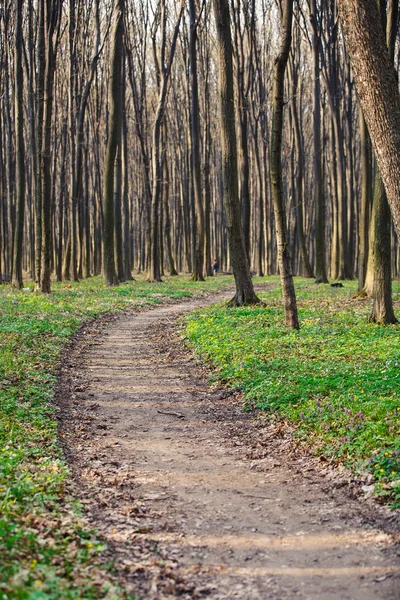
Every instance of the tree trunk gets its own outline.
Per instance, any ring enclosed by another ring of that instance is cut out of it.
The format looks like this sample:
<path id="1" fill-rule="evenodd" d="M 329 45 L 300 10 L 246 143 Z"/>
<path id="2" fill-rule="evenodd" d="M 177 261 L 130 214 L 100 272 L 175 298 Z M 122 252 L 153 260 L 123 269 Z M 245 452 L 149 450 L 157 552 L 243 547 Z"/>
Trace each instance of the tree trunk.
<path id="1" fill-rule="evenodd" d="M 359 99 L 365 117 L 390 206 L 397 234 L 400 235 L 400 98 L 397 86 L 395 71 L 388 54 L 376 0 L 338 0 L 338 4 L 348 52 L 352 66 Z"/>
<path id="2" fill-rule="evenodd" d="M 44 0 L 39 0 L 38 5 L 38 34 L 37 51 L 38 73 L 36 95 L 36 146 L 37 154 L 35 179 L 36 177 L 35 192 L 36 196 L 35 201 L 35 276 L 35 289 L 40 289 L 42 250 L 42 184 L 41 167 L 42 163 L 43 127 L 44 93 L 45 69 L 45 63 L 46 59 L 45 52 L 45 4 Z"/>
<path id="3" fill-rule="evenodd" d="M 131 268 L 132 262 L 130 236 L 131 231 L 130 226 L 129 186 L 128 136 L 127 117 L 126 92 L 126 69 L 125 59 L 123 63 L 122 100 L 122 137 L 121 137 L 123 177 L 122 192 L 122 205 L 124 218 L 123 223 L 123 257 L 124 281 L 132 280 Z M 126 55 L 124 52 L 124 59 Z"/>
<path id="4" fill-rule="evenodd" d="M 115 0 L 113 12 L 113 25 L 111 59 L 110 94 L 110 122 L 105 164 L 104 189 L 104 228 L 103 251 L 103 274 L 106 285 L 111 286 L 117 284 L 117 277 L 115 265 L 114 237 L 115 233 L 114 220 L 114 180 L 115 160 L 117 148 L 120 143 L 121 133 L 121 103 L 123 32 L 123 19 L 124 5 L 123 0 Z"/>
<path id="5" fill-rule="evenodd" d="M 398 323 L 393 311 L 392 294 L 391 265 L 391 228 L 390 209 L 386 197 L 385 189 L 378 170 L 377 169 L 376 177 L 374 201 L 374 228 L 375 232 L 374 255 L 374 276 L 373 293 L 374 301 L 370 321 L 381 324 L 391 324 Z"/>
<path id="6" fill-rule="evenodd" d="M 368 255 L 369 233 L 369 228 L 372 198 L 372 163 L 370 139 L 367 127 L 361 108 L 359 112 L 361 148 L 361 167 L 362 181 L 361 204 L 361 211 L 359 225 L 359 236 L 358 287 L 359 291 L 363 290 L 366 278 Z"/>
<path id="7" fill-rule="evenodd" d="M 115 252 L 117 275 L 118 281 L 124 281 L 123 246 L 122 214 L 122 163 L 121 140 L 121 130 L 120 132 L 117 151 L 115 163 L 115 172 L 114 207 L 115 246 Z"/>
<path id="8" fill-rule="evenodd" d="M 159 222 L 159 216 L 162 193 L 161 185 L 162 173 L 162 159 L 161 134 L 168 89 L 168 84 L 173 60 L 175 53 L 178 34 L 184 6 L 182 1 L 179 11 L 177 22 L 175 26 L 174 32 L 169 55 L 168 64 L 164 66 L 165 50 L 166 42 L 164 25 L 162 26 L 163 32 L 163 36 L 161 52 L 162 56 L 162 79 L 159 92 L 157 109 L 153 129 L 152 165 L 153 179 L 153 183 L 151 209 L 151 233 L 150 256 L 149 281 L 161 281 L 160 231 Z M 165 19 L 165 2 L 163 6 L 164 16 L 160 19 L 163 23 Z"/>
<path id="9" fill-rule="evenodd" d="M 22 66 L 23 44 L 22 14 L 23 10 L 23 0 L 17 0 L 16 5 L 15 59 L 15 119 L 16 141 L 16 224 L 12 277 L 12 282 L 15 287 L 22 288 L 23 283 L 22 278 L 22 260 L 25 198 L 25 153 L 23 123 L 23 70 Z"/>
<path id="10" fill-rule="evenodd" d="M 310 16 L 312 28 L 312 47 L 313 69 L 313 191 L 315 210 L 315 268 L 316 282 L 321 283 L 328 283 L 327 273 L 326 258 L 325 221 L 325 206 L 322 181 L 321 148 L 321 96 L 320 73 L 320 33 L 318 27 L 316 0 L 311 0 L 310 9 Z"/>
<path id="11" fill-rule="evenodd" d="M 391 215 L 385 191 L 378 167 L 376 175 L 377 181 L 376 186 L 378 192 L 374 199 L 374 224 L 375 234 L 374 257 L 374 301 L 370 320 L 382 324 L 392 324 L 397 322 L 393 311 L 392 292 L 391 255 Z M 391 0 L 389 8 L 389 18 L 386 27 L 386 35 L 390 60 L 393 62 L 394 58 L 398 19 L 398 0 Z M 386 25 L 386 1 L 381 7 L 381 16 L 383 24 Z"/>
<path id="12" fill-rule="evenodd" d="M 44 100 L 43 123 L 43 145 L 40 164 L 41 176 L 41 188 L 42 199 L 41 203 L 42 215 L 42 248 L 40 278 L 40 288 L 43 293 L 50 293 L 51 287 L 51 266 L 52 244 L 51 211 L 51 170 L 50 172 L 51 156 L 52 117 L 53 105 L 53 91 L 55 68 L 55 53 L 53 36 L 60 17 L 61 7 L 58 2 L 46 4 L 45 12 L 46 38 Z"/>
<path id="13" fill-rule="evenodd" d="M 76 164 L 76 126 L 75 122 L 76 82 L 77 75 L 76 70 L 76 45 L 75 41 L 76 31 L 76 0 L 69 0 L 69 24 L 68 28 L 69 60 L 69 86 L 68 90 L 69 104 L 69 123 L 70 145 L 70 214 L 69 237 L 70 251 L 65 254 L 65 264 L 64 268 L 68 279 L 72 276 L 73 281 L 78 281 L 78 260 L 77 255 L 78 251 L 77 216 L 78 200 L 77 195 L 78 191 L 76 188 L 77 183 Z"/>
<path id="14" fill-rule="evenodd" d="M 300 95 L 297 67 L 292 59 L 291 68 L 291 78 L 293 99 L 291 103 L 291 109 L 293 120 L 293 126 L 294 148 L 292 152 L 296 151 L 297 155 L 297 160 L 295 180 L 294 190 L 293 191 L 295 208 L 297 239 L 299 246 L 305 277 L 312 278 L 313 274 L 306 242 L 304 227 L 304 217 L 303 202 L 304 198 L 303 187 L 304 161 L 304 153 L 302 132 L 300 128 L 300 122 L 297 104 L 297 95 Z"/>
<path id="15" fill-rule="evenodd" d="M 295 329 L 299 328 L 296 298 L 293 280 L 287 228 L 283 192 L 282 165 L 281 161 L 284 96 L 284 77 L 290 49 L 293 11 L 293 0 L 283 0 L 282 28 L 279 53 L 275 61 L 274 73 L 272 115 L 271 138 L 270 171 L 272 190 L 272 197 L 275 216 L 278 251 L 278 259 L 285 312 L 285 319 L 286 325 Z"/>
<path id="16" fill-rule="evenodd" d="M 197 29 L 198 25 L 196 17 L 196 5 L 195 0 L 189 0 L 190 22 L 190 42 L 189 46 L 190 58 L 191 84 L 191 137 L 192 159 L 192 182 L 194 194 L 196 227 L 193 269 L 192 279 L 195 281 L 204 281 L 204 242 L 205 238 L 204 223 L 204 210 L 202 201 L 201 186 L 200 141 L 200 126 L 199 119 L 200 115 L 198 86 L 197 63 Z"/>
<path id="17" fill-rule="evenodd" d="M 256 304 L 260 302 L 254 291 L 244 242 L 244 238 L 241 224 L 241 214 L 239 201 L 237 152 L 233 76 L 232 53 L 232 44 L 230 26 L 230 16 L 228 0 L 214 0 L 213 2 L 217 33 L 218 60 L 219 74 L 219 104 L 221 135 L 223 194 L 228 226 L 230 255 L 236 286 L 236 293 L 231 303 L 236 306 L 252 304 Z"/>

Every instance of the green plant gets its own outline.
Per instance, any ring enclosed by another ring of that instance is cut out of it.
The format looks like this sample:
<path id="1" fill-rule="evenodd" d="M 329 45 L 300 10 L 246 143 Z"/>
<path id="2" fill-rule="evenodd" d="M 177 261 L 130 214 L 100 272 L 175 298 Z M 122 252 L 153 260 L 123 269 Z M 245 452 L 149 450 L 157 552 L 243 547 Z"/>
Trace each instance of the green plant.
<path id="1" fill-rule="evenodd" d="M 370 301 L 353 299 L 355 283 L 346 282 L 345 288 L 317 286 L 308 280 L 296 279 L 301 328 L 298 332 L 284 328 L 279 286 L 261 296 L 267 306 L 232 310 L 220 305 L 196 312 L 187 318 L 186 336 L 200 357 L 209 362 L 213 369 L 212 379 L 224 382 L 243 391 L 245 407 L 261 409 L 274 418 L 288 419 L 297 425 L 297 435 L 311 444 L 316 451 L 343 462 L 354 470 L 368 471 L 377 485 L 376 491 L 396 506 L 400 505 L 399 493 L 400 473 L 400 339 L 398 326 L 380 326 L 368 322 Z M 400 287 L 397 282 L 394 286 L 395 307 L 399 309 Z"/>
<path id="2" fill-rule="evenodd" d="M 65 484 L 69 472 L 60 448 L 54 414 L 53 397 L 58 362 L 63 348 L 82 323 L 103 314 L 219 290 L 231 284 L 231 278 L 211 278 L 202 283 L 190 281 L 188 277 L 174 278 L 159 284 L 149 284 L 143 278 L 108 289 L 98 277 L 78 283 L 54 284 L 54 292 L 48 296 L 34 293 L 31 286 L 19 292 L 4 286 L 0 290 L 0 503 L 0 599 L 52 600 L 104 598 L 127 598 L 126 594 L 114 584 L 110 569 L 102 557 L 103 545 L 85 525 L 79 503 L 65 493 Z"/>

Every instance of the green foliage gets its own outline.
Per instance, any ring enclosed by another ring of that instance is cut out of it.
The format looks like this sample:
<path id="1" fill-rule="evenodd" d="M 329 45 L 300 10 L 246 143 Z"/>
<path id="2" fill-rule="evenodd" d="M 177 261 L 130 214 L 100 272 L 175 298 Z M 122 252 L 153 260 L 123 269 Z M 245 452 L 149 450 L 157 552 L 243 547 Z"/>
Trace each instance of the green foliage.
<path id="1" fill-rule="evenodd" d="M 333 288 L 298 278 L 296 284 L 301 324 L 300 331 L 287 330 L 283 324 L 283 311 L 279 286 L 261 296 L 267 307 L 231 309 L 221 305 L 196 312 L 189 317 L 187 323 L 187 338 L 202 358 L 211 363 L 214 371 L 213 378 L 243 390 L 246 407 L 262 409 L 273 418 L 287 419 L 297 425 L 297 435 L 311 443 L 317 451 L 336 460 L 342 461 L 355 470 L 368 471 L 376 484 L 375 489 L 379 495 L 384 496 L 396 506 L 400 506 L 400 343 L 399 326 L 380 326 L 368 322 L 371 306 L 370 301 L 351 299 L 356 290 L 355 283 L 347 281 L 344 288 Z M 400 309 L 400 283 L 394 282 L 395 308 Z"/>
<path id="2" fill-rule="evenodd" d="M 0 596 L 3 600 L 14 599 L 45 600 L 89 598 L 125 598 L 124 593 L 114 587 L 101 558 L 102 545 L 96 538 L 94 532 L 87 531 L 82 523 L 80 505 L 65 493 L 65 481 L 69 474 L 59 445 L 52 401 L 54 392 L 57 365 L 62 349 L 81 324 L 102 314 L 160 302 L 168 298 L 181 298 L 196 294 L 218 290 L 231 283 L 231 278 L 221 277 L 211 278 L 201 283 L 180 277 L 160 284 L 149 284 L 143 278 L 108 289 L 98 277 L 79 283 L 55 284 L 52 295 L 35 294 L 30 287 L 19 292 L 4 286 L 0 288 L 0 499 Z"/>

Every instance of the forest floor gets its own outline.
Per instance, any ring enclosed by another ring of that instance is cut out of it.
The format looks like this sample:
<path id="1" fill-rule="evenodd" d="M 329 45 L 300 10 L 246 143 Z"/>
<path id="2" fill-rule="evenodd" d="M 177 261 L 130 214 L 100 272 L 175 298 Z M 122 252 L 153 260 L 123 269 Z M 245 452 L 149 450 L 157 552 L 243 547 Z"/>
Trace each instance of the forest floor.
<path id="1" fill-rule="evenodd" d="M 62 442 L 73 476 L 70 491 L 83 502 L 91 524 L 107 541 L 107 556 L 116 563 L 116 578 L 132 598 L 160 600 L 164 598 L 261 599 L 377 599 L 394 600 L 400 597 L 400 576 L 399 515 L 358 494 L 349 474 L 303 452 L 294 451 L 295 443 L 278 422 L 265 420 L 258 413 L 244 413 L 241 394 L 207 384 L 207 371 L 182 344 L 176 319 L 212 300 L 196 299 L 108 319 L 83 329 L 63 361 L 56 397 Z"/>
<path id="2" fill-rule="evenodd" d="M 79 332 L 85 324 L 96 330 L 123 311 L 137 312 L 151 306 L 189 298 L 193 295 L 207 297 L 212 293 L 232 286 L 232 277 L 211 277 L 205 282 L 192 282 L 188 276 L 167 278 L 161 283 L 149 283 L 144 275 L 138 275 L 135 281 L 126 282 L 114 287 L 107 287 L 99 276 L 78 282 L 53 282 L 51 294 L 34 293 L 32 282 L 27 282 L 21 291 L 8 286 L 0 286 L 0 564 L 0 596 L 2 600 L 68 600 L 110 598 L 126 598 L 126 594 L 116 585 L 110 574 L 111 565 L 104 564 L 102 557 L 103 543 L 90 528 L 79 500 L 69 493 L 66 484 L 70 477 L 58 434 L 54 396 L 60 364 L 66 359 L 71 338 Z"/>

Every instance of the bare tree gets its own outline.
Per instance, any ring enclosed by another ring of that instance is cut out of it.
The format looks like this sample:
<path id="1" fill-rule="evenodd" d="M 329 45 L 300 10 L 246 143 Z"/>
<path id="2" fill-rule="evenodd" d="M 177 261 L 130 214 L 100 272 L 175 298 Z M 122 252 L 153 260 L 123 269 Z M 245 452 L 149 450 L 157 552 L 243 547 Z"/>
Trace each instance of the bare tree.
<path id="1" fill-rule="evenodd" d="M 204 212 L 201 189 L 201 174 L 200 133 L 200 112 L 197 67 L 197 39 L 198 19 L 196 13 L 196 5 L 195 0 L 189 0 L 190 22 L 190 41 L 189 45 L 191 80 L 191 138 L 192 160 L 192 185 L 193 185 L 196 215 L 195 249 L 194 256 L 193 273 L 192 278 L 196 281 L 204 281 L 204 243 L 205 239 L 204 220 Z"/>
<path id="2" fill-rule="evenodd" d="M 23 70 L 22 66 L 23 46 L 23 32 L 22 28 L 23 12 L 23 0 L 17 0 L 16 5 L 15 53 L 15 105 L 16 137 L 17 142 L 16 157 L 17 166 L 16 171 L 16 202 L 16 222 L 14 246 L 14 258 L 13 265 L 12 282 L 15 287 L 21 288 L 23 284 L 22 277 L 22 261 L 23 239 L 24 216 L 25 200 L 25 159 L 24 128 L 24 121 L 23 114 L 24 110 L 23 101 Z"/>
<path id="3" fill-rule="evenodd" d="M 151 239 L 150 258 L 149 281 L 161 281 L 160 242 L 159 219 L 159 215 L 161 196 L 162 166 L 162 155 L 161 134 L 167 96 L 169 79 L 175 53 L 180 24 L 184 8 L 184 1 L 182 1 L 178 10 L 178 15 L 169 52 L 168 60 L 166 60 L 166 47 L 167 43 L 166 32 L 166 21 L 167 17 L 165 0 L 160 0 L 162 38 L 161 43 L 161 63 L 159 69 L 160 82 L 159 89 L 158 102 L 152 135 L 152 168 L 153 182 L 151 212 Z"/>
<path id="4" fill-rule="evenodd" d="M 51 289 L 51 267 L 52 245 L 51 210 L 52 187 L 51 182 L 52 123 L 53 111 L 53 92 L 56 63 L 56 56 L 60 33 L 62 0 L 53 0 L 44 4 L 45 42 L 45 58 L 43 116 L 43 127 L 42 146 L 40 159 L 41 191 L 41 216 L 42 234 L 40 280 L 40 290 L 45 293 L 49 293 Z"/>
<path id="5" fill-rule="evenodd" d="M 255 294 L 246 253 L 242 228 L 238 190 L 238 173 L 234 97 L 232 54 L 232 44 L 230 26 L 230 16 L 228 0 L 214 0 L 213 4 L 217 31 L 219 78 L 219 105 L 221 129 L 222 163 L 223 195 L 228 224 L 230 256 L 236 285 L 236 293 L 231 303 L 237 306 L 252 304 L 256 304 L 260 302 Z"/>
<path id="6" fill-rule="evenodd" d="M 113 12 L 112 46 L 111 61 L 110 100 L 110 126 L 105 165 L 104 188 L 104 213 L 103 272 L 105 281 L 108 286 L 114 285 L 118 282 L 115 267 L 115 251 L 114 238 L 115 230 L 114 207 L 114 185 L 115 161 L 117 149 L 121 142 L 121 125 L 122 121 L 121 110 L 122 65 L 123 43 L 123 26 L 124 0 L 115 0 Z"/>
<path id="7" fill-rule="evenodd" d="M 282 27 L 279 53 L 275 61 L 272 113 L 270 171 L 272 187 L 272 196 L 275 216 L 278 250 L 278 259 L 284 304 L 286 325 L 295 329 L 299 327 L 296 299 L 291 266 L 291 258 L 289 252 L 288 236 L 283 195 L 282 166 L 281 162 L 284 97 L 284 82 L 285 72 L 290 50 L 293 12 L 293 0 L 282 0 Z"/>

